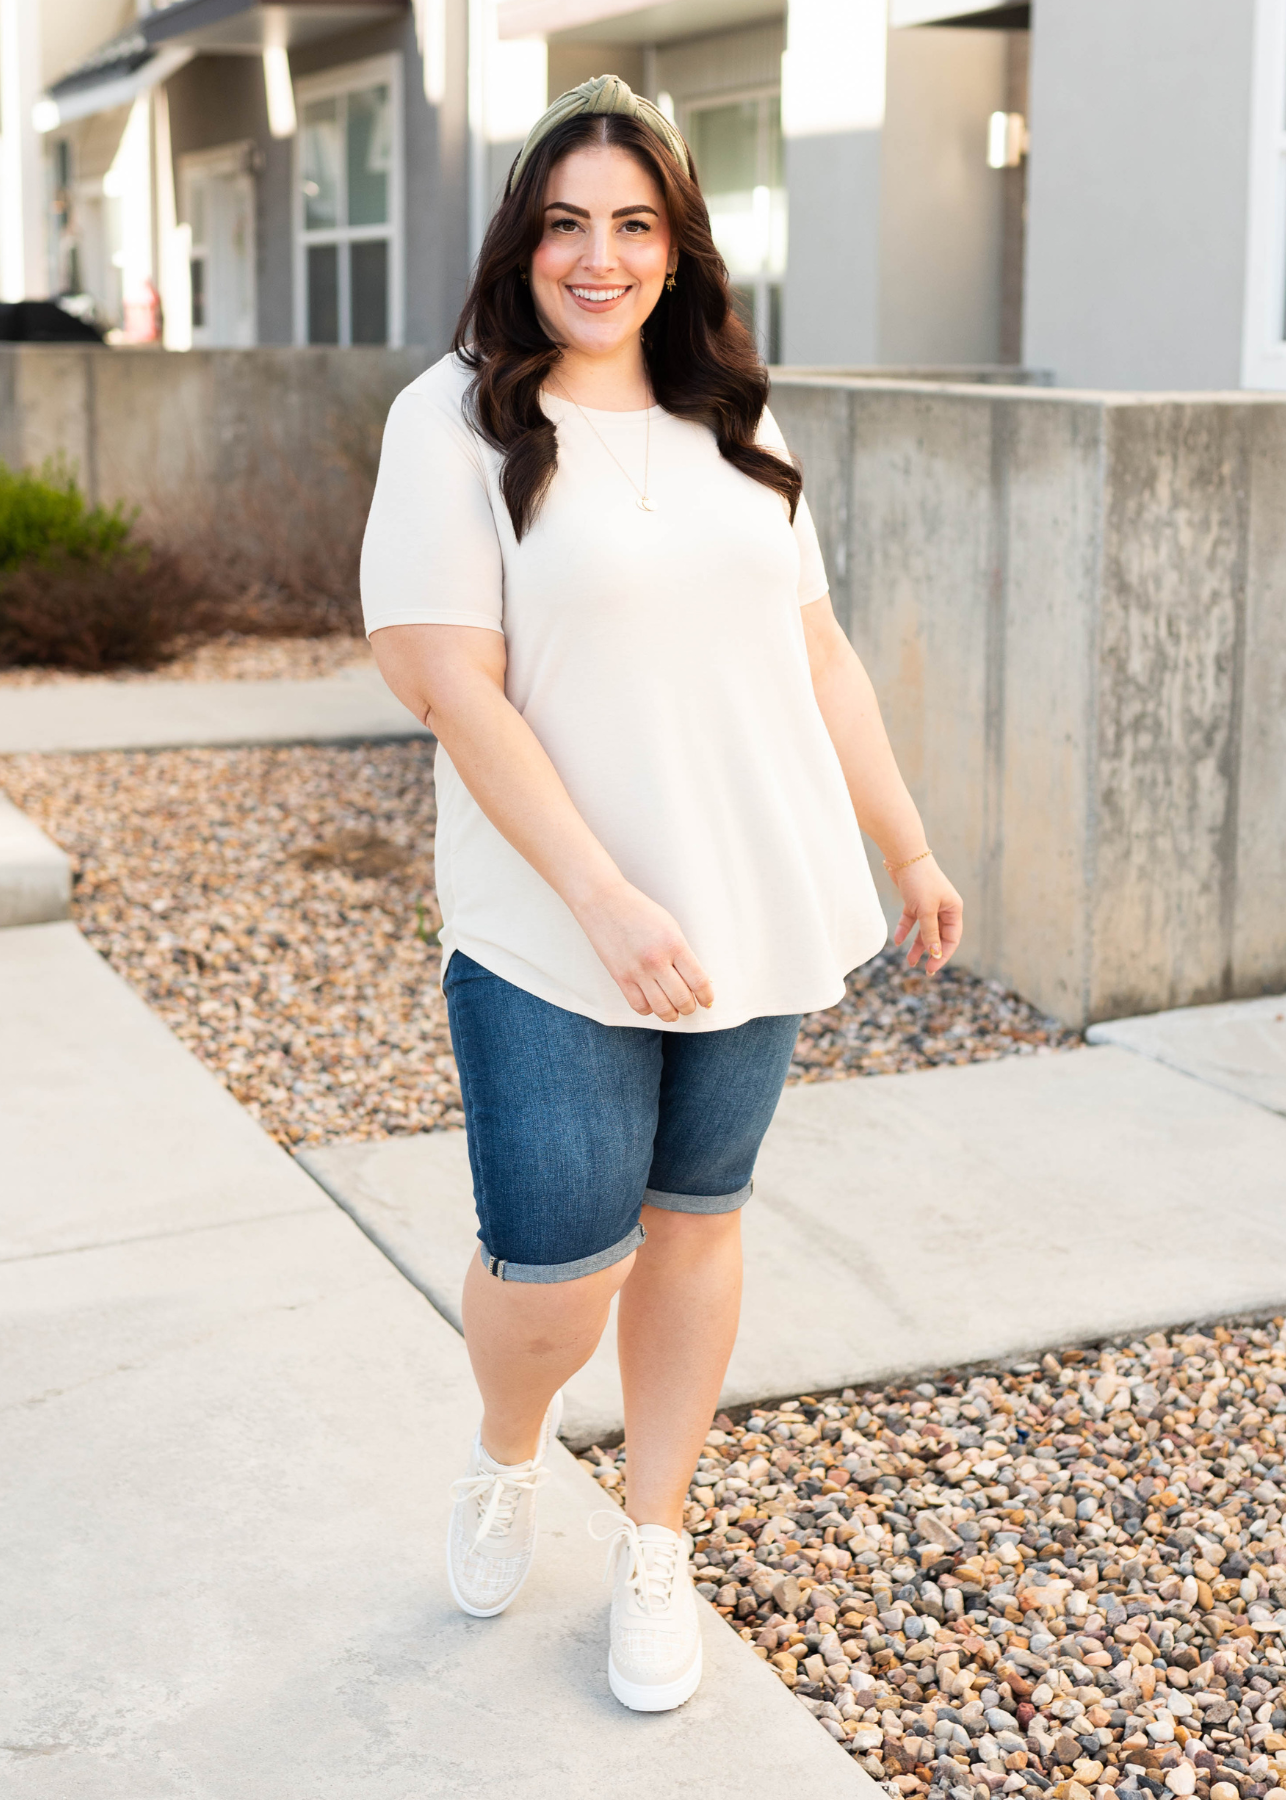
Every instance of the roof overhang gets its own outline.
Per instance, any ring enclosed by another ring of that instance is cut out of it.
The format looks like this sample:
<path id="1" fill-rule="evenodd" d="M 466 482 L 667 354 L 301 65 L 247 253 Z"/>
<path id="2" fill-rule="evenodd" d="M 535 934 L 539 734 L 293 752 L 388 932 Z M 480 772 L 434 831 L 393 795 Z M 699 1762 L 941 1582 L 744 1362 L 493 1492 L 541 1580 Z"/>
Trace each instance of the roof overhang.
<path id="1" fill-rule="evenodd" d="M 997 29 L 1027 29 L 1030 25 L 1031 6 L 1028 0 L 1016 5 L 1012 0 L 946 0 L 889 0 L 889 23 L 892 28 L 935 25 Z"/>
<path id="2" fill-rule="evenodd" d="M 293 49 L 355 30 L 407 11 L 408 0 L 172 0 L 172 4 L 149 13 L 138 25 L 150 46 L 183 46 L 194 52 L 259 55 L 266 47 Z"/>
<path id="3" fill-rule="evenodd" d="M 146 15 L 105 44 L 50 87 L 34 105 L 33 122 L 37 131 L 47 132 L 81 118 L 129 104 L 158 83 L 164 82 L 200 53 L 261 55 L 265 50 L 288 50 L 346 33 L 407 11 L 408 0 L 172 0 L 172 4 Z"/>
<path id="4" fill-rule="evenodd" d="M 131 104 L 152 87 L 167 80 L 192 59 L 195 51 L 178 46 L 149 54 L 123 72 L 117 67 L 92 78 L 79 79 L 74 76 L 58 83 L 38 100 L 33 109 L 33 124 L 38 133 L 46 133 L 85 117 Z"/>
<path id="5" fill-rule="evenodd" d="M 658 43 L 694 37 L 784 17 L 785 0 L 656 0 L 640 7 L 639 0 L 500 0 L 497 8 L 499 36 L 503 39 L 543 36 L 556 41 L 634 44 Z"/>

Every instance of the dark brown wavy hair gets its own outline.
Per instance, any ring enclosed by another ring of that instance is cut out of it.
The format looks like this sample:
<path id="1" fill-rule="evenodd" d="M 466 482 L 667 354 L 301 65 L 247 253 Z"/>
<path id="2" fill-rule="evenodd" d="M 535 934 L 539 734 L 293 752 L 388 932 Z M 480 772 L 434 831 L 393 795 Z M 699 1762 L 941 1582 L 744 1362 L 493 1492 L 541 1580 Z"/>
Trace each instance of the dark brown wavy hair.
<path id="1" fill-rule="evenodd" d="M 544 198 L 549 172 L 568 153 L 588 145 L 612 145 L 627 151 L 654 177 L 661 191 L 679 260 L 676 289 L 665 289 L 643 329 L 644 356 L 655 400 L 670 414 L 710 427 L 722 456 L 737 469 L 783 496 L 793 521 L 803 485 L 798 469 L 754 440 L 769 392 L 768 376 L 750 334 L 732 307 L 726 267 L 714 244 L 701 189 L 646 126 L 624 115 L 582 115 L 561 123 L 536 148 L 490 221 L 452 347 L 473 375 L 465 402 L 473 425 L 504 457 L 500 488 L 519 539 L 536 517 L 558 462 L 556 430 L 540 405 L 540 391 L 561 353 L 540 322 L 524 276 L 545 229 Z"/>

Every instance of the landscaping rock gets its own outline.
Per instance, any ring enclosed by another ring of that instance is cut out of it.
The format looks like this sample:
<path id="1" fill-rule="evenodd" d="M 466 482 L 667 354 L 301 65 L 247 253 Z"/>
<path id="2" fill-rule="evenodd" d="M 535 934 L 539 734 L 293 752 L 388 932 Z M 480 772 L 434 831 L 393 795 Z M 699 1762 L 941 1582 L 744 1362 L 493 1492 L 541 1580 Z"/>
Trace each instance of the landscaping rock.
<path id="1" fill-rule="evenodd" d="M 846 1749 L 892 1793 L 942 1800 L 985 1800 L 994 1792 L 1074 1800 L 1263 1800 L 1286 1779 L 1286 1505 L 1286 1337 L 1279 1317 L 1264 1326 L 1221 1325 L 1045 1354 L 985 1373 L 944 1371 L 923 1380 L 754 1408 L 706 1448 L 687 1512 L 697 1576 L 730 1592 L 729 1623 L 751 1642 L 772 1634 L 771 1668 L 803 1699 L 834 1705 Z M 945 1549 L 930 1582 L 912 1559 L 914 1541 Z M 629 1461 L 625 1445 L 598 1478 L 619 1494 Z M 747 1470 L 734 1500 L 713 1494 L 733 1466 Z"/>

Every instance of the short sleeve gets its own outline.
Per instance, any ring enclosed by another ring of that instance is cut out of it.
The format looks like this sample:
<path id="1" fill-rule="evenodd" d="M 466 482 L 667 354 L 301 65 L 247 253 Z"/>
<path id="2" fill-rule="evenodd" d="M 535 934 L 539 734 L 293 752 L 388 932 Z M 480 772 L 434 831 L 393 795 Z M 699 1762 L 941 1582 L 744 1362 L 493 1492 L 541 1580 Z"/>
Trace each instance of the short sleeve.
<path id="1" fill-rule="evenodd" d="M 376 487 L 363 540 L 360 581 L 366 634 L 387 626 L 410 624 L 450 624 L 503 630 L 503 561 L 479 446 L 459 411 L 458 395 L 428 392 L 418 383 L 399 394 L 391 409 L 384 433 Z"/>
<path id="2" fill-rule="evenodd" d="M 829 583 L 815 527 L 805 497 L 801 494 L 794 521 L 793 528 L 800 559 L 800 569 L 797 598 L 801 607 L 824 597 L 829 592 Z M 756 438 L 760 444 L 777 452 L 789 461 L 790 454 L 784 438 L 769 408 L 764 408 Z"/>

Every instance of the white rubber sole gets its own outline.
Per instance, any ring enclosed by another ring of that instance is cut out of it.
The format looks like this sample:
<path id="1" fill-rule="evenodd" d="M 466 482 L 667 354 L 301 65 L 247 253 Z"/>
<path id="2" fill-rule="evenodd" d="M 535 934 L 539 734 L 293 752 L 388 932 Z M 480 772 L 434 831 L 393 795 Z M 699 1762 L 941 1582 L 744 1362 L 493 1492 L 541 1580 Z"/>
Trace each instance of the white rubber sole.
<path id="1" fill-rule="evenodd" d="M 451 1559 L 451 1527 L 449 1522 L 447 1541 L 447 1575 L 450 1591 L 458 1607 L 467 1615 L 478 1618 L 491 1618 L 502 1614 L 516 1599 L 529 1575 L 534 1558 L 535 1546 L 524 1573 L 509 1595 L 498 1605 L 488 1608 L 479 1608 L 463 1599 L 456 1584 Z M 559 1389 L 551 1402 L 546 1421 L 546 1430 L 542 1454 L 546 1453 L 557 1435 L 564 1409 L 563 1392 Z"/>
<path id="2" fill-rule="evenodd" d="M 641 1684 L 628 1681 L 621 1677 L 609 1651 L 608 1677 L 611 1693 L 630 1710 L 653 1712 L 673 1710 L 683 1704 L 693 1695 L 701 1681 L 703 1660 L 702 1644 L 699 1636 L 693 1663 L 683 1675 L 666 1684 Z"/>

